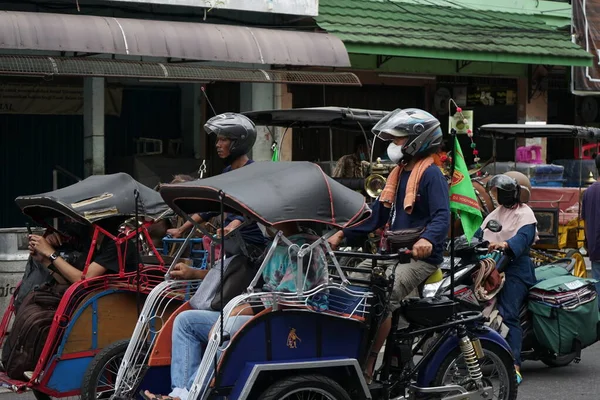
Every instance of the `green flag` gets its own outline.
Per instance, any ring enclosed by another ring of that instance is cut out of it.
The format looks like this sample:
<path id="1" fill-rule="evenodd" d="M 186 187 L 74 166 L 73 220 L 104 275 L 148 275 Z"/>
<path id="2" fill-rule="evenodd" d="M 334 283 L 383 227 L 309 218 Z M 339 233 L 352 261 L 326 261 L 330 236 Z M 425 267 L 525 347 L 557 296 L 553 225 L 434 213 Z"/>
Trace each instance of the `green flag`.
<path id="1" fill-rule="evenodd" d="M 450 194 L 450 207 L 451 211 L 456 213 L 460 219 L 466 237 L 470 241 L 473 236 L 482 223 L 483 219 L 477 198 L 475 193 L 458 139 L 455 136 L 455 153 L 453 156 L 455 159 L 455 167 L 454 174 L 451 181 Z"/>

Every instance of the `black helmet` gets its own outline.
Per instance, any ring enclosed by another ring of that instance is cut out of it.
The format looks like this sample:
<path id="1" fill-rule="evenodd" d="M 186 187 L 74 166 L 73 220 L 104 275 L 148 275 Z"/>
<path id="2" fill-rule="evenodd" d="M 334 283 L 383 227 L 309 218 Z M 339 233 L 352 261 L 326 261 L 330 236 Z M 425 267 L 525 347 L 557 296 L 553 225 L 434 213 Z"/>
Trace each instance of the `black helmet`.
<path id="1" fill-rule="evenodd" d="M 257 138 L 257 133 L 255 125 L 249 118 L 244 115 L 237 113 L 224 113 L 215 116 L 209 119 L 204 126 L 205 131 L 209 134 L 213 133 L 217 136 L 222 136 L 231 140 L 231 145 L 229 150 L 230 154 L 228 160 L 232 161 L 241 156 L 248 154 L 252 148 Z"/>
<path id="2" fill-rule="evenodd" d="M 396 138 L 405 137 L 409 137 L 408 141 L 403 147 L 403 161 L 407 161 L 414 156 L 434 150 L 441 145 L 443 136 L 439 120 L 429 113 L 423 110 L 415 108 L 408 108 L 406 109 L 397 109 L 391 112 L 380 120 L 372 129 L 374 135 L 385 141 L 391 141 Z"/>
<path id="3" fill-rule="evenodd" d="M 494 188 L 496 192 L 495 196 L 499 204 L 508 208 L 512 207 L 516 204 L 520 203 L 521 187 L 515 178 L 502 174 L 501 174 L 495 176 L 487 182 L 486 187 L 487 191 L 493 193 Z"/>

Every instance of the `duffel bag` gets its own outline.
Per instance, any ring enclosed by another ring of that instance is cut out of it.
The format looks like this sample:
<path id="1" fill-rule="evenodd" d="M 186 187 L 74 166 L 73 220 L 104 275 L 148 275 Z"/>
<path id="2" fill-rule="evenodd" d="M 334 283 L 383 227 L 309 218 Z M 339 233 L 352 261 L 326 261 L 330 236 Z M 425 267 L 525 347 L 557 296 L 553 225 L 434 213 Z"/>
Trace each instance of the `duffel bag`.
<path id="1" fill-rule="evenodd" d="M 595 280 L 580 278 L 570 275 L 563 275 L 549 278 L 538 283 L 530 290 L 529 295 L 528 309 L 532 312 L 532 318 L 534 333 L 539 344 L 556 354 L 567 354 L 575 351 L 575 343 L 579 342 L 582 349 L 598 341 L 598 324 L 600 320 L 598 308 L 598 297 L 594 286 Z"/>

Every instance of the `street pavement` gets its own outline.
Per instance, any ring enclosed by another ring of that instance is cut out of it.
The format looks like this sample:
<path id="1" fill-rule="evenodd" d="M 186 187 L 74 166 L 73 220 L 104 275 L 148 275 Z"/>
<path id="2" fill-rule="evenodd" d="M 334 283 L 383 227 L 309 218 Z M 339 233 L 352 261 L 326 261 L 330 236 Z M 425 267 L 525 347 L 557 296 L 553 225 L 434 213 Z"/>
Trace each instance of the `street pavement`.
<path id="1" fill-rule="evenodd" d="M 518 400 L 596 400 L 600 398 L 600 380 L 596 380 L 600 375 L 600 342 L 583 350 L 581 363 L 561 368 L 550 368 L 539 362 L 525 362 L 522 368 L 524 380 L 519 389 Z M 35 400 L 34 396 L 30 393 L 17 396 L 11 393 L 0 394 L 0 400 Z"/>

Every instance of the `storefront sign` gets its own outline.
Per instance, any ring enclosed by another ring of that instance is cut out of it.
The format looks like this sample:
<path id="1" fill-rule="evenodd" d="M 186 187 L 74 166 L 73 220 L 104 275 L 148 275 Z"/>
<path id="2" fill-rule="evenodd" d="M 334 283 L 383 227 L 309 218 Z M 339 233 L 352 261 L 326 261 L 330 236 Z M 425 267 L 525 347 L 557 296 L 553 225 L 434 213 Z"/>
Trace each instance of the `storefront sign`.
<path id="1" fill-rule="evenodd" d="M 35 114 L 58 115 L 83 115 L 83 87 L 62 86 L 41 84 L 42 85 L 20 84 L 0 84 L 0 114 Z M 105 91 L 105 115 L 119 116 L 121 112 L 122 98 L 122 88 L 107 88 Z"/>
<path id="2" fill-rule="evenodd" d="M 573 10 L 573 18 L 574 32 L 576 35 L 577 43 L 594 56 L 594 63 L 592 67 L 573 67 L 572 76 L 572 88 L 575 93 L 580 92 L 584 92 L 578 94 L 596 94 L 600 93 L 600 0 L 573 0 L 572 4 Z"/>
<path id="3" fill-rule="evenodd" d="M 468 88 L 467 101 L 467 107 L 485 106 L 513 105 L 516 101 L 516 91 L 506 88 L 500 88 L 488 86 L 471 86 Z"/>
<path id="4" fill-rule="evenodd" d="M 163 5 L 180 6 L 199 7 L 209 9 L 225 9 L 247 11 L 284 14 L 289 14 L 307 16 L 317 16 L 319 3 L 318 0 L 111 0 L 108 2 L 159 4 Z"/>

